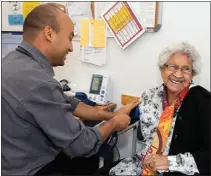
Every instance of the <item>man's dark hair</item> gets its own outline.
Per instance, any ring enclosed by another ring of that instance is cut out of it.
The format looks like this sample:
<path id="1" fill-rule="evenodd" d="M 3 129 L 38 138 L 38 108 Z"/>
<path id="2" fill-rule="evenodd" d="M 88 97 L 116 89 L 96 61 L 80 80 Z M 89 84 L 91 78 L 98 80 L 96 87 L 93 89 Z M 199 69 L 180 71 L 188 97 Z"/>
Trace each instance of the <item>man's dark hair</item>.
<path id="1" fill-rule="evenodd" d="M 59 5 L 55 3 L 46 3 L 48 4 L 43 4 L 36 7 L 28 14 L 24 22 L 23 27 L 23 32 L 24 36 L 31 39 L 35 37 L 36 37 L 37 32 L 41 31 L 47 25 L 48 25 L 57 32 L 59 32 L 60 27 L 59 24 L 57 17 L 59 15 L 59 11 L 63 11 L 59 8 Z"/>

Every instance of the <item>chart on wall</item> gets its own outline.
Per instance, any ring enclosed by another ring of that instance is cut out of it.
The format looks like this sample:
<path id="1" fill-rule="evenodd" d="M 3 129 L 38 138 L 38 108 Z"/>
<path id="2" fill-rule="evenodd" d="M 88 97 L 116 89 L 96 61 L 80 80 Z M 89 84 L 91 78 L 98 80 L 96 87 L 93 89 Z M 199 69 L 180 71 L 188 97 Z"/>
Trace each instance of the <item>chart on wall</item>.
<path id="1" fill-rule="evenodd" d="M 127 2 L 116 2 L 114 3 L 109 5 L 102 13 L 102 17 L 110 30 L 110 31 L 121 48 L 124 49 L 127 47 L 139 37 L 146 31 L 146 29 L 143 24 L 141 24 L 140 20 L 132 9 Z"/>

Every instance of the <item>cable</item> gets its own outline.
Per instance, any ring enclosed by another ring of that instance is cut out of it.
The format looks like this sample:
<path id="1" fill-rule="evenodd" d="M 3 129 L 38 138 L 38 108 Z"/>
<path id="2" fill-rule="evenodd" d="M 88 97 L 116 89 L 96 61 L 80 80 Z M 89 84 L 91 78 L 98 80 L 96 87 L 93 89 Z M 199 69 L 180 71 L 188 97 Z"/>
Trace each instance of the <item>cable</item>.
<path id="1" fill-rule="evenodd" d="M 109 106 L 110 105 L 106 105 L 109 112 L 113 112 L 112 111 Z"/>
<path id="2" fill-rule="evenodd" d="M 111 107 L 110 109 L 109 104 L 112 102 L 108 102 L 106 105 L 107 108 L 109 112 L 112 112 Z"/>
<path id="3" fill-rule="evenodd" d="M 117 157 L 117 162 L 120 158 L 120 153 L 117 146 L 115 144 L 115 147 L 114 147 L 117 153 L 118 159 Z M 108 102 L 106 105 L 107 108 L 109 112 L 112 112 L 111 107 L 110 109 L 109 104 L 112 102 Z M 118 136 L 117 137 L 118 139 Z"/>
<path id="4" fill-rule="evenodd" d="M 118 156 L 117 161 L 121 160 L 120 159 L 120 153 L 117 147 L 118 146 L 113 147 L 116 149 Z"/>

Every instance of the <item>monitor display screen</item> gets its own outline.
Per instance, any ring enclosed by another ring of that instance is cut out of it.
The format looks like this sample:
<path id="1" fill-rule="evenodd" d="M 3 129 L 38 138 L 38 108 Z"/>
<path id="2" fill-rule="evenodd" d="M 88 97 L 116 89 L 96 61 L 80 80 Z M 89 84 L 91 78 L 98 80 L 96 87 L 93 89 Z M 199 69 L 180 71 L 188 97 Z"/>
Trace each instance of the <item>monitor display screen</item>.
<path id="1" fill-rule="evenodd" d="M 97 94 L 99 94 L 101 89 L 102 81 L 103 77 L 100 75 L 93 75 L 91 84 L 90 89 L 90 93 Z"/>

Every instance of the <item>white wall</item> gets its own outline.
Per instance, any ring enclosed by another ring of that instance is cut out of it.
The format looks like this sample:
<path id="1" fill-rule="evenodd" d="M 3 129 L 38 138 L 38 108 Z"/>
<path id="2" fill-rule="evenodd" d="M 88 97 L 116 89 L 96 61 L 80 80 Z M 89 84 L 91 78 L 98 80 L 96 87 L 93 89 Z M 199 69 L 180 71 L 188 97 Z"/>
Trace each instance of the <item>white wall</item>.
<path id="1" fill-rule="evenodd" d="M 157 58 L 163 47 L 165 47 L 174 42 L 187 41 L 194 45 L 199 51 L 202 57 L 202 71 L 200 75 L 195 78 L 195 83 L 199 84 L 210 90 L 210 2 L 163 2 L 163 10 L 162 27 L 160 31 L 156 33 L 146 33 L 142 36 L 131 46 L 125 50 L 121 50 L 113 38 L 108 38 L 107 47 L 107 62 L 104 67 L 100 67 L 89 64 L 83 63 L 77 58 L 80 54 L 79 47 L 79 42 L 74 42 L 74 52 L 68 55 L 68 58 L 64 67 L 59 67 L 55 68 L 55 78 L 59 80 L 65 78 L 76 84 L 79 89 L 84 90 L 88 89 L 92 73 L 107 71 L 105 72 L 112 72 L 113 99 L 112 100 L 120 105 L 121 99 L 121 94 L 126 93 L 134 95 L 140 95 L 145 90 L 161 84 L 160 74 L 156 64 Z"/>

